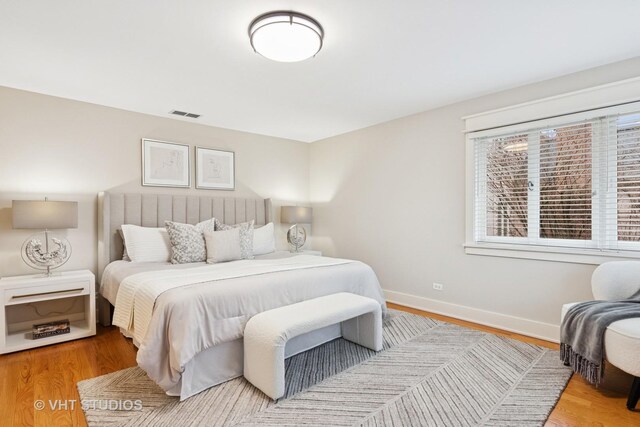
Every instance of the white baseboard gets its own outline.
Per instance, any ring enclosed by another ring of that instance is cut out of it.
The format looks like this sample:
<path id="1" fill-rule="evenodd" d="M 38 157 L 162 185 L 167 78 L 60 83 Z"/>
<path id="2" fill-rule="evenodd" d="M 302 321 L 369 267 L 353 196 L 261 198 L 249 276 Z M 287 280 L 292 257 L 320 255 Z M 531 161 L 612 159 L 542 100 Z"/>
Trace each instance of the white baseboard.
<path id="1" fill-rule="evenodd" d="M 387 301 L 412 308 L 418 309 L 475 323 L 556 343 L 559 343 L 560 329 L 559 325 L 551 324 L 518 317 L 475 308 L 427 298 L 389 290 L 384 290 L 385 297 Z"/>

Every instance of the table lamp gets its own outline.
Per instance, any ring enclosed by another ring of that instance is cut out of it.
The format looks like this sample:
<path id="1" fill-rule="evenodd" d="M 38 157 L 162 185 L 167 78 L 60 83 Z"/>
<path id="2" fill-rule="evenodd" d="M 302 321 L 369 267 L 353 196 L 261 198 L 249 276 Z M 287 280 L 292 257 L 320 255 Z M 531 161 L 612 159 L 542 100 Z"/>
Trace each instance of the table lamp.
<path id="1" fill-rule="evenodd" d="M 307 235 L 304 227 L 299 227 L 298 224 L 303 223 L 311 224 L 312 220 L 312 208 L 307 207 L 289 206 L 283 206 L 281 209 L 281 223 L 295 224 L 287 231 L 287 240 L 294 248 L 295 252 L 299 252 L 301 247 L 305 244 Z"/>
<path id="2" fill-rule="evenodd" d="M 44 230 L 29 237 L 22 246 L 21 254 L 24 262 L 34 269 L 45 270 L 47 276 L 51 276 L 51 270 L 60 267 L 69 260 L 71 253 L 71 246 L 67 239 L 62 237 L 51 237 L 49 231 L 53 229 L 65 229 L 78 228 L 78 203 L 65 201 L 49 201 L 45 197 L 45 201 L 23 200 L 12 200 L 12 225 L 14 229 L 36 229 Z"/>

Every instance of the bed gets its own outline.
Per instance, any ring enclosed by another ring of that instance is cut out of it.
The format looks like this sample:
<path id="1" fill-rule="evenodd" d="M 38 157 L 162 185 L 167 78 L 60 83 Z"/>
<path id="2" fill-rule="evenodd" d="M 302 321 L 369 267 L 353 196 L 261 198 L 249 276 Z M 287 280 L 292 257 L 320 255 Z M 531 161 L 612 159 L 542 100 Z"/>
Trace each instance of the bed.
<path id="1" fill-rule="evenodd" d="M 243 260 L 211 265 L 199 263 L 173 265 L 168 263 L 137 263 L 122 261 L 123 245 L 117 231 L 124 223 L 151 227 L 162 227 L 165 220 L 194 224 L 215 217 L 228 225 L 253 220 L 257 227 L 273 221 L 271 200 L 264 199 L 219 198 L 199 196 L 101 193 L 99 197 L 99 238 L 100 320 L 104 325 L 111 322 L 111 305 L 115 306 L 114 321 L 138 348 L 137 361 L 150 377 L 170 395 L 178 396 L 183 400 L 212 386 L 242 375 L 243 363 L 243 330 L 248 319 L 260 312 L 309 299 L 340 292 L 349 292 L 376 299 L 386 311 L 383 294 L 375 274 L 369 266 L 361 262 L 308 255 L 293 255 L 285 251 L 259 256 L 254 260 Z M 338 324 L 293 339 L 287 344 L 286 353 L 288 357 L 339 337 L 340 329 Z"/>

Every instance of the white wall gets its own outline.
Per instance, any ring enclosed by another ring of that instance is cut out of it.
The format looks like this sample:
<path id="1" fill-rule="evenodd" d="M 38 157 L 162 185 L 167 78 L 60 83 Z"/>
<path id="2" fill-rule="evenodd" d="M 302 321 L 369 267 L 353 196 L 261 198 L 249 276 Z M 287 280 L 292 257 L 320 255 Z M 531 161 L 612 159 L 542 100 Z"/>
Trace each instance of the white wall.
<path id="1" fill-rule="evenodd" d="M 466 255 L 462 245 L 465 240 L 465 142 L 461 117 L 468 115 L 640 75 L 639 58 L 455 104 L 313 143 L 311 149 L 311 198 L 314 209 L 314 246 L 327 254 L 363 260 L 373 267 L 390 298 L 434 310 L 550 338 L 556 335 L 562 303 L 591 299 L 590 279 L 594 266 L 573 264 Z M 432 282 L 444 283 L 444 291 L 433 291 Z M 503 315 L 533 320 L 528 322 Z"/>
<path id="2" fill-rule="evenodd" d="M 73 247 L 73 256 L 62 269 L 97 269 L 97 193 L 106 190 L 157 193 L 211 194 L 229 197 L 272 197 L 275 205 L 309 202 L 309 145 L 299 142 L 200 125 L 184 121 L 152 116 L 6 88 L 0 87 L 0 277 L 33 272 L 20 259 L 20 248 L 30 231 L 11 229 L 11 199 L 36 199 L 48 196 L 53 200 L 79 200 L 79 228 L 65 232 Z M 236 151 L 236 192 L 155 188 L 141 186 L 141 137 L 179 142 L 187 144 Z M 280 248 L 287 247 L 283 227 L 278 227 L 277 240 Z M 279 218 L 279 208 L 274 212 Z"/>
<path id="3" fill-rule="evenodd" d="M 556 332 L 561 303 L 589 299 L 592 266 L 465 255 L 462 245 L 465 235 L 464 142 L 462 116 L 640 75 L 640 58 L 487 96 L 389 122 L 311 144 L 204 126 L 0 87 L 0 276 L 31 272 L 20 260 L 19 247 L 30 232 L 11 229 L 11 199 L 49 198 L 80 201 L 79 229 L 66 232 L 75 252 L 65 269 L 96 268 L 96 193 L 104 190 L 158 193 L 174 192 L 227 195 L 231 193 L 140 187 L 140 138 L 147 137 L 236 151 L 236 197 L 273 197 L 276 204 L 314 202 L 313 246 L 329 255 L 359 259 L 371 264 L 393 299 L 478 320 L 548 336 Z M 280 249 L 286 247 L 283 226 L 276 235 Z M 442 293 L 432 290 L 432 282 L 445 284 Z M 528 322 L 504 316 L 513 316 L 535 321 Z"/>

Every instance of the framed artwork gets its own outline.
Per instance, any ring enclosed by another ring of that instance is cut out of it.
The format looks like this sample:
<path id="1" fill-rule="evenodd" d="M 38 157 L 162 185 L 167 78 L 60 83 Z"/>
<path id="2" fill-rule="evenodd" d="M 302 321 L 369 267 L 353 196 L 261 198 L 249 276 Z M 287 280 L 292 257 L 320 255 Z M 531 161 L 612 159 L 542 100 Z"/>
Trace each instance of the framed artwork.
<path id="1" fill-rule="evenodd" d="M 235 156 L 234 152 L 198 147 L 195 148 L 196 158 L 196 188 L 201 189 L 231 190 L 235 190 Z"/>
<path id="2" fill-rule="evenodd" d="M 190 168 L 190 150 L 188 145 L 142 138 L 142 162 L 143 166 L 142 181 L 143 186 L 179 187 L 184 188 L 189 188 L 191 175 Z"/>

